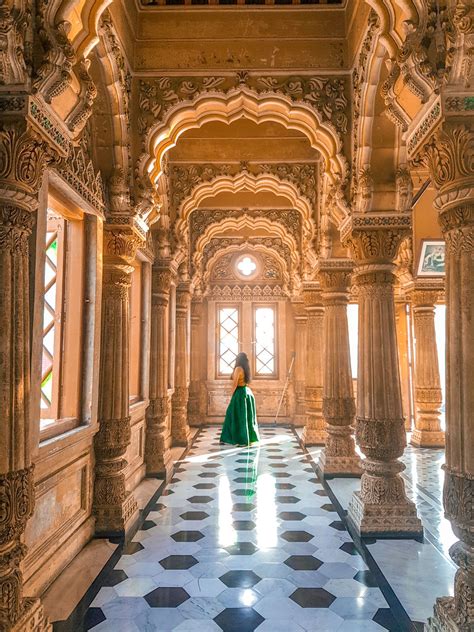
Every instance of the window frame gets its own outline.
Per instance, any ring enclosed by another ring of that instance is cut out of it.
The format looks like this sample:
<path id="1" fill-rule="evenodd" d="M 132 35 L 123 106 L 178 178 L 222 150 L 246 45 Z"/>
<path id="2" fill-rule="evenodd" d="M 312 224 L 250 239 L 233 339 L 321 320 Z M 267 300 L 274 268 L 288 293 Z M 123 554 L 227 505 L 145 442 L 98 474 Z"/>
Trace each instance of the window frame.
<path id="1" fill-rule="evenodd" d="M 261 303 L 252 303 L 252 336 L 255 343 L 253 346 L 252 361 L 252 380 L 279 380 L 279 324 L 278 303 L 274 302 L 263 302 Z M 257 372 L 257 340 L 256 331 L 257 321 L 256 317 L 257 309 L 268 308 L 273 309 L 274 319 L 273 331 L 274 333 L 274 373 L 263 375 Z"/>
<path id="2" fill-rule="evenodd" d="M 232 375 L 232 370 L 230 374 L 220 372 L 220 361 L 221 357 L 220 344 L 221 344 L 220 331 L 221 324 L 220 319 L 220 311 L 223 309 L 235 309 L 238 315 L 237 330 L 238 353 L 241 348 L 242 324 L 242 307 L 240 303 L 229 303 L 225 302 L 223 303 L 216 303 L 216 326 L 215 347 L 216 351 L 215 358 L 216 358 L 215 365 L 215 371 L 216 379 L 229 379 Z"/>
<path id="3" fill-rule="evenodd" d="M 58 269 L 61 257 L 61 269 L 57 279 L 57 305 L 58 323 L 54 326 L 59 327 L 55 340 L 53 366 L 53 380 L 55 370 L 57 377 L 53 384 L 53 393 L 55 397 L 48 413 L 44 413 L 41 404 L 42 400 L 41 385 L 43 381 L 43 370 L 39 369 L 39 392 L 37 402 L 37 416 L 39 443 L 58 438 L 82 425 L 88 425 L 83 419 L 82 400 L 84 393 L 84 377 L 83 373 L 86 350 L 84 344 L 84 326 L 87 276 L 86 263 L 89 252 L 89 239 L 84 211 L 73 204 L 69 207 L 63 202 L 60 193 L 54 189 L 47 192 L 42 212 L 44 217 L 37 225 L 39 229 L 36 236 L 36 257 L 39 253 L 41 273 L 35 280 L 35 292 L 39 293 L 38 299 L 41 306 L 40 325 L 41 337 L 43 336 L 46 254 L 46 240 L 48 229 L 48 212 L 60 218 L 63 237 L 61 246 L 58 250 Z M 78 320 L 81 338 L 79 343 L 77 360 L 78 366 L 74 365 L 78 386 L 77 399 L 67 401 L 75 401 L 75 412 L 73 416 L 64 413 L 64 379 L 69 378 L 68 368 L 65 364 L 66 348 L 70 342 L 71 335 L 68 331 L 70 309 L 68 303 L 71 279 L 71 265 L 77 262 L 75 252 L 71 252 L 70 241 L 79 229 L 82 234 L 80 243 L 81 253 L 80 265 L 81 269 L 81 314 Z M 42 368 L 43 345 L 41 340 L 39 347 L 39 363 Z M 74 227 L 71 222 L 77 223 Z"/>

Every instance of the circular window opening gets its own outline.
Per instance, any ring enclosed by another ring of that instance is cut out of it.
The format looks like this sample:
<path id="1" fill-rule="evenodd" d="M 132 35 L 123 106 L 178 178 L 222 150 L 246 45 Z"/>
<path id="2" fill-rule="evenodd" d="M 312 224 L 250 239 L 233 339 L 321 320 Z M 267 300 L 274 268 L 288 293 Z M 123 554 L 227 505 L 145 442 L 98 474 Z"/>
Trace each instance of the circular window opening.
<path id="1" fill-rule="evenodd" d="M 257 263 L 252 257 L 248 256 L 244 256 L 239 259 L 237 263 L 236 267 L 239 273 L 244 277 L 248 278 L 252 276 L 256 273 L 257 269 Z"/>

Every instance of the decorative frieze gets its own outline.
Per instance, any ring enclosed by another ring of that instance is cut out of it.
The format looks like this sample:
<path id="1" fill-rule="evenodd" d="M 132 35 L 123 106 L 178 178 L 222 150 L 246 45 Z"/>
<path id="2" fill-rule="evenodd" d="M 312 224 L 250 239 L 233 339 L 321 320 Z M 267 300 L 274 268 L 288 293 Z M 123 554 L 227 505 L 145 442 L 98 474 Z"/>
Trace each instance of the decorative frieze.
<path id="1" fill-rule="evenodd" d="M 213 76 L 160 77 L 152 79 L 140 79 L 138 97 L 140 113 L 137 120 L 139 134 L 145 136 L 153 125 L 162 121 L 170 108 L 182 102 L 192 102 L 203 94 L 225 93 L 244 88 L 259 95 L 279 94 L 295 102 L 302 102 L 314 109 L 322 122 L 329 123 L 341 137 L 347 133 L 349 121 L 348 83 L 345 77 L 267 76 L 265 77 L 242 71 L 235 75 Z"/>
<path id="2" fill-rule="evenodd" d="M 172 200 L 173 208 L 177 211 L 184 200 L 190 196 L 195 188 L 204 182 L 211 182 L 221 176 L 230 176 L 234 177 L 244 173 L 248 173 L 256 176 L 264 174 L 271 174 L 276 176 L 283 182 L 290 182 L 296 186 L 301 194 L 314 204 L 316 195 L 316 169 L 313 163 L 263 163 L 242 162 L 238 163 L 219 164 L 215 163 L 195 164 L 197 163 L 173 165 L 170 170 L 170 185 L 172 193 Z"/>
<path id="3" fill-rule="evenodd" d="M 223 301 L 261 301 L 263 302 L 271 300 L 287 300 L 288 296 L 280 285 L 272 285 L 260 286 L 262 285 L 246 286 L 239 285 L 231 286 L 228 285 L 224 286 L 213 285 L 210 290 L 206 295 L 210 300 Z"/>

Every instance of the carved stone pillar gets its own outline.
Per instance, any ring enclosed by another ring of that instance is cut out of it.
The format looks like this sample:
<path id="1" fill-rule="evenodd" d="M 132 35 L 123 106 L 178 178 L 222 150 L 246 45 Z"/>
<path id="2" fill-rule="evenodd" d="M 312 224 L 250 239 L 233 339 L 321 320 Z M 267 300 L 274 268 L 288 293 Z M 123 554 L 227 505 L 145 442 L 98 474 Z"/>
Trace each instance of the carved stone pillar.
<path id="1" fill-rule="evenodd" d="M 146 420 L 145 461 L 148 475 L 167 479 L 172 470 L 170 422 L 169 424 L 170 410 L 168 391 L 168 340 L 169 336 L 168 323 L 168 311 L 170 287 L 173 273 L 169 261 L 161 260 L 154 263 L 152 270 L 151 340 L 150 359 L 150 402 L 147 409 Z"/>
<path id="2" fill-rule="evenodd" d="M 355 410 L 351 369 L 347 310 L 350 282 L 353 266 L 351 261 L 334 259 L 320 262 L 318 270 L 322 289 L 322 296 L 324 307 L 324 344 L 323 415 L 327 425 L 327 438 L 326 445 L 319 458 L 318 467 L 323 475 L 338 475 L 361 476 L 360 457 L 356 454 L 353 435 Z"/>
<path id="3" fill-rule="evenodd" d="M 438 196 L 435 203 L 439 211 L 439 217 L 446 243 L 446 358 L 447 362 L 446 387 L 446 459 L 443 503 L 446 517 L 450 520 L 454 533 L 460 539 L 450 548 L 450 555 L 458 567 L 454 585 L 454 597 L 438 598 L 434 608 L 434 616 L 429 620 L 427 628 L 432 632 L 470 632 L 474 627 L 474 400 L 473 376 L 474 356 L 474 160 L 474 119 L 471 112 L 466 124 L 450 125 L 441 130 L 428 149 L 428 163 L 432 178 L 438 190 Z M 471 27 L 474 31 L 474 14 L 471 8 Z"/>
<path id="4" fill-rule="evenodd" d="M 202 421 L 200 405 L 200 397 L 201 385 L 205 380 L 205 369 L 203 365 L 203 360 L 205 357 L 204 336 L 202 330 L 202 322 L 203 302 L 201 296 L 199 299 L 193 298 L 191 306 L 191 326 L 190 349 L 190 381 L 188 407 L 188 414 L 191 424 L 195 425 L 199 425 Z"/>
<path id="5" fill-rule="evenodd" d="M 294 421 L 295 425 L 299 425 L 304 422 L 306 409 L 305 396 L 306 350 L 306 335 L 307 315 L 303 302 L 294 302 L 293 308 L 295 323 L 295 360 L 293 370 L 293 378 L 295 397 L 295 404 Z"/>
<path id="6" fill-rule="evenodd" d="M 99 430 L 94 439 L 96 459 L 94 493 L 94 511 L 96 518 L 96 533 L 106 536 L 127 534 L 138 518 L 138 508 L 134 495 L 126 490 L 125 471 L 127 464 L 125 456 L 131 437 L 129 406 L 129 354 L 130 310 L 129 305 L 132 265 L 140 240 L 131 228 L 104 226 L 104 259 L 99 394 Z"/>
<path id="7" fill-rule="evenodd" d="M 173 444 L 179 446 L 188 446 L 191 439 L 191 434 L 188 421 L 189 378 L 190 356 L 190 312 L 191 298 L 190 283 L 178 284 L 176 295 L 176 331 L 175 386 L 172 402 L 172 434 Z"/>
<path id="8" fill-rule="evenodd" d="M 440 410 L 442 403 L 442 395 L 440 379 L 435 327 L 435 305 L 438 295 L 437 291 L 417 290 L 412 293 L 412 307 L 414 326 L 415 350 L 414 374 L 415 398 L 415 427 L 410 442 L 417 447 L 444 447 L 444 433 L 441 428 L 440 421 Z"/>
<path id="9" fill-rule="evenodd" d="M 342 228 L 342 237 L 352 248 L 357 265 L 355 272 L 359 301 L 358 386 L 356 423 L 356 439 L 362 451 L 367 457 L 362 463 L 363 469 L 360 491 L 355 492 L 349 505 L 348 518 L 354 529 L 362 535 L 422 535 L 422 526 L 416 512 L 416 507 L 406 496 L 404 483 L 399 473 L 406 467 L 398 460 L 402 455 L 406 444 L 399 372 L 394 305 L 394 261 L 400 241 L 410 231 L 410 217 L 406 215 L 353 214 Z"/>
<path id="10" fill-rule="evenodd" d="M 323 327 L 324 309 L 322 302 L 320 290 L 316 287 L 305 287 L 303 294 L 307 314 L 306 335 L 306 345 L 307 349 L 306 358 L 305 391 L 306 417 L 306 424 L 303 431 L 302 438 L 303 444 L 307 446 L 318 445 L 324 445 L 327 437 L 322 409 L 323 361 Z"/>
<path id="11" fill-rule="evenodd" d="M 23 632 L 28 629 L 43 632 L 51 629 L 39 600 L 25 597 L 23 593 L 23 578 L 20 565 L 27 552 L 23 537 L 28 519 L 32 516 L 35 502 L 34 467 L 32 460 L 32 432 L 30 414 L 30 283 L 28 246 L 38 204 L 38 193 L 41 186 L 44 169 L 53 156 L 50 145 L 42 139 L 29 119 L 27 98 L 16 97 L 10 101 L 7 96 L 0 104 L 2 113 L 0 124 L 0 387 L 0 631 Z M 15 66 L 15 60 L 11 58 L 6 65 L 11 71 Z M 13 119 L 25 107 L 21 121 Z M 18 40 L 15 46 L 15 59 L 19 51 Z M 14 29 L 7 30 L 7 36 L 15 33 Z M 58 131 L 53 125 L 53 134 Z M 9 112 L 11 105 L 14 112 Z"/>

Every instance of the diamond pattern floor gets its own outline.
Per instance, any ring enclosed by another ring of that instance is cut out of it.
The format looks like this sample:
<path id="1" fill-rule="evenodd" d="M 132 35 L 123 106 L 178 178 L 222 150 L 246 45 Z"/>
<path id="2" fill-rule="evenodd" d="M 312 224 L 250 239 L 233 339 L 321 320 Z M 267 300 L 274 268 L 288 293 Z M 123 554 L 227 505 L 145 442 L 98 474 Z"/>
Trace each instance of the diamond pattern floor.
<path id="1" fill-rule="evenodd" d="M 207 428 L 201 432 L 161 497 L 101 588 L 86 615 L 85 628 L 100 632 L 164 632 L 174 630 L 181 632 L 251 632 L 255 630 L 262 632 L 350 632 L 404 629 L 382 594 L 376 578 L 363 561 L 292 432 L 288 429 L 263 429 L 261 446 L 249 449 L 219 446 L 217 428 Z"/>

